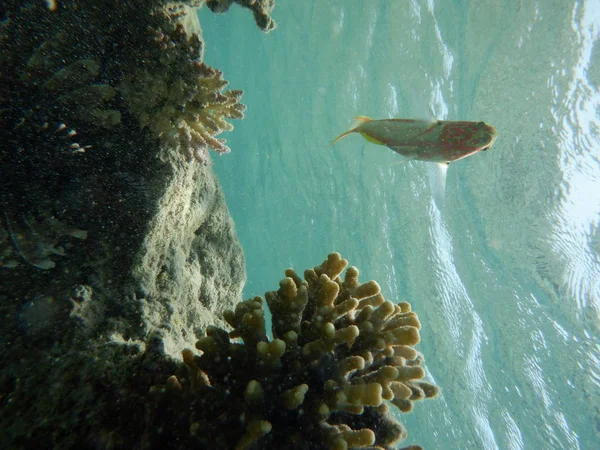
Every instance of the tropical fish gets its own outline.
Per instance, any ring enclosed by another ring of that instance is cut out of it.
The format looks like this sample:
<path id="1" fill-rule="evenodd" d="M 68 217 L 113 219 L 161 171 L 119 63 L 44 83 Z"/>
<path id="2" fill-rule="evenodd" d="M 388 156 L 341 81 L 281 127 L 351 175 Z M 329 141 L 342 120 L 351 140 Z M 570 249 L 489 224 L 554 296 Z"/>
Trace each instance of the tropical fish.
<path id="1" fill-rule="evenodd" d="M 358 121 L 354 127 L 337 137 L 330 145 L 331 146 L 347 135 L 355 132 L 359 133 L 368 141 L 375 144 L 386 146 L 402 156 L 406 160 L 418 160 L 436 163 L 434 194 L 439 202 L 443 201 L 445 186 L 445 176 L 448 164 L 466 157 L 483 150 L 488 150 L 493 144 L 497 136 L 496 130 L 484 122 L 394 119 L 373 120 L 367 117 L 361 116 L 354 118 Z"/>

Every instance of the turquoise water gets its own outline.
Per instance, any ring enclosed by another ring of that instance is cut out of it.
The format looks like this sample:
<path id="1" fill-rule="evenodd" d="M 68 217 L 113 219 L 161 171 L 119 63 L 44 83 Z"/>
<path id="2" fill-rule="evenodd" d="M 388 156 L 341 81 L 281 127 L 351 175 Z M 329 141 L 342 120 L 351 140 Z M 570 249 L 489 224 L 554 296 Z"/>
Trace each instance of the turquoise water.
<path id="1" fill-rule="evenodd" d="M 421 347 L 430 376 L 443 390 L 440 398 L 418 404 L 413 413 L 402 417 L 410 433 L 405 445 L 416 442 L 430 449 L 600 449 L 600 143 L 600 1 L 368 1 L 280 1 L 273 14 L 280 27 L 268 35 L 258 32 L 249 13 L 237 7 L 218 17 L 206 10 L 200 12 L 206 43 L 206 62 L 222 70 L 234 89 L 245 89 L 246 118 L 225 135 L 233 153 L 213 159 L 247 257 L 248 280 L 245 297 L 276 289 L 286 267 L 303 270 L 319 263 L 334 249 L 360 269 L 362 280 L 377 279 L 387 299 L 410 301 L 423 322 Z M 331 149 L 324 148 L 333 138 L 350 127 L 352 116 L 421 118 L 430 108 L 440 120 L 484 120 L 497 128 L 500 136 L 493 148 L 449 166 L 445 207 L 440 212 L 432 198 L 426 163 L 395 164 L 397 154 L 352 135 Z"/>

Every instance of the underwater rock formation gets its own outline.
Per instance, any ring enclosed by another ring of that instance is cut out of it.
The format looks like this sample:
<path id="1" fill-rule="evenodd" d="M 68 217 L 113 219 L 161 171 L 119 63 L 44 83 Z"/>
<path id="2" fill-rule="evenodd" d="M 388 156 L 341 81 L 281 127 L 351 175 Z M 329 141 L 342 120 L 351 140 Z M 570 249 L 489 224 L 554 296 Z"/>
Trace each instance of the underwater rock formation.
<path id="1" fill-rule="evenodd" d="M 19 239 L 8 224 L 14 223 L 16 230 L 25 229 L 33 217 L 39 224 L 56 219 L 68 227 L 84 229 L 99 227 L 106 229 L 112 221 L 117 229 L 126 228 L 140 232 L 151 213 L 146 201 L 162 171 L 162 163 L 169 165 L 172 154 L 178 152 L 203 164 L 210 163 L 209 148 L 221 154 L 231 151 L 219 134 L 233 128 L 228 119 L 242 118 L 245 107 L 240 103 L 241 90 L 223 90 L 227 84 L 220 71 L 203 64 L 201 32 L 194 7 L 204 5 L 204 0 L 109 2 L 104 6 L 98 2 L 66 0 L 49 2 L 32 0 L 3 2 L 0 12 L 0 123 L 3 139 L 0 148 L 0 209 L 3 218 L 0 236 L 0 269 L 27 266 L 29 260 L 45 261 L 36 269 L 53 268 L 63 254 L 25 255 L 15 244 Z M 245 5 L 258 14 L 268 14 L 275 3 L 258 1 Z M 79 248 L 78 240 L 64 239 L 61 243 Z M 123 221 L 106 220 L 106 215 L 122 215 Z M 35 239 L 24 246 L 33 249 L 38 245 Z M 98 182 L 103 186 L 102 198 L 98 198 Z M 81 205 L 83 193 L 87 193 L 85 204 Z M 118 212 L 114 213 L 115 201 L 119 203 Z M 123 247 L 124 242 L 110 245 Z"/>
<path id="2" fill-rule="evenodd" d="M 68 227 L 49 215 L 43 216 L 43 222 L 38 222 L 35 218 L 23 216 L 22 220 L 23 224 L 20 228 L 18 224 L 11 223 L 11 219 L 5 214 L 3 220 L 3 228 L 0 228 L 0 267 L 9 268 L 15 268 L 21 259 L 30 265 L 39 269 L 47 270 L 56 267 L 51 255 L 65 256 L 65 249 L 57 244 L 64 235 L 80 239 L 86 239 L 87 235 L 86 231 Z M 10 241 L 12 245 L 6 244 Z"/>
<path id="3" fill-rule="evenodd" d="M 244 279 L 244 259 L 216 178 L 208 168 L 186 162 L 180 151 L 208 162 L 208 145 L 222 151 L 229 150 L 215 135 L 231 126 L 223 118 L 242 116 L 243 106 L 237 102 L 241 91 L 220 92 L 227 83 L 218 71 L 202 63 L 201 31 L 193 1 L 168 2 L 159 0 L 128 2 L 62 1 L 4 1 L 0 26 L 0 124 L 3 130 L 0 145 L 0 269 L 3 273 L 0 293 L 12 299 L 6 314 L 39 297 L 63 298 L 60 309 L 69 310 L 69 294 L 75 285 L 93 285 L 95 302 L 107 302 L 102 308 L 118 316 L 126 303 L 120 298 L 134 295 L 142 303 L 135 307 L 161 329 L 168 323 L 167 314 L 155 314 L 170 302 L 179 306 L 168 308 L 170 318 L 187 317 L 177 331 L 179 346 L 185 341 L 183 330 L 192 334 L 191 310 L 201 315 L 214 308 L 226 308 L 222 298 L 237 299 Z M 155 236 L 158 231 L 168 229 L 169 239 Z M 156 131 L 179 126 L 175 139 L 172 131 Z M 151 308 L 142 300 L 154 298 Z M 156 86 L 168 86 L 167 95 Z"/>
<path id="4" fill-rule="evenodd" d="M 224 146 L 215 134 L 229 127 L 223 118 L 241 116 L 240 92 L 220 93 L 226 83 L 218 71 L 203 64 L 201 34 L 195 7 L 203 2 L 150 0 L 123 1 L 61 0 L 7 0 L 0 7 L 0 315 L 0 358 L 3 366 L 0 377 L 0 448 L 117 448 L 137 445 L 145 424 L 125 420 L 146 407 L 147 389 L 172 373 L 180 348 L 191 345 L 208 324 L 226 325 L 219 314 L 239 301 L 245 278 L 245 260 L 219 184 L 211 168 L 181 156 L 209 154 L 181 148 L 183 140 L 170 141 L 155 130 L 163 115 L 174 109 L 196 133 L 189 145 L 197 145 L 200 136 L 209 145 Z M 172 85 L 167 97 L 142 105 L 127 88 L 150 92 L 143 71 L 156 77 L 152 82 Z M 170 124 L 177 124 L 176 114 L 163 119 Z M 140 76 L 139 84 L 132 82 L 132 76 Z M 179 91 L 175 76 L 182 77 Z"/>
<path id="5" fill-rule="evenodd" d="M 187 370 L 170 377 L 165 386 L 153 389 L 159 395 L 161 444 L 173 439 L 188 448 L 233 449 L 239 450 L 283 448 L 288 449 L 388 449 L 406 437 L 406 431 L 389 410 L 388 402 L 403 412 L 412 411 L 414 401 L 438 395 L 438 387 L 422 380 L 425 374 L 422 355 L 412 347 L 419 342 L 419 319 L 406 302 L 395 304 L 384 299 L 376 282 L 359 283 L 357 269 L 349 266 L 342 281 L 341 274 L 349 263 L 333 252 L 322 264 L 305 272 L 303 281 L 293 269 L 288 269 L 278 291 L 265 293 L 272 316 L 272 339 L 267 336 L 262 298 L 256 297 L 238 304 L 234 310 L 225 312 L 224 317 L 233 330 L 229 332 L 211 325 L 196 344 L 199 355 L 187 348 L 182 354 Z"/>
<path id="6" fill-rule="evenodd" d="M 266 32 L 273 30 L 276 26 L 276 24 L 269 14 L 273 9 L 275 5 L 275 0 L 206 0 L 206 6 L 212 11 L 216 13 L 226 12 L 234 2 L 245 8 L 251 9 L 256 23 L 259 28 Z"/>

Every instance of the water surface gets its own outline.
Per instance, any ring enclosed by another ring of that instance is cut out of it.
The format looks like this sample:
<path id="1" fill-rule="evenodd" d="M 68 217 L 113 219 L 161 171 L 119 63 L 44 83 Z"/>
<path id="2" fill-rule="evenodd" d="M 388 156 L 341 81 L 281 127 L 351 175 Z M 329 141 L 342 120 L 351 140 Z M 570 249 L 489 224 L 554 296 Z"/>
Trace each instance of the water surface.
<path id="1" fill-rule="evenodd" d="M 425 355 L 431 378 L 442 387 L 442 397 L 418 404 L 413 413 L 402 417 L 410 433 L 405 444 L 418 443 L 430 449 L 600 449 L 600 90 L 600 1 L 370 1 L 329 0 L 316 2 L 280 1 L 273 14 L 280 27 L 268 35 L 258 33 L 248 12 L 236 7 L 223 16 L 201 11 L 208 63 L 223 70 L 232 87 L 245 89 L 246 119 L 237 122 L 235 131 L 226 135 L 233 153 L 213 159 L 248 259 L 247 297 L 275 289 L 287 266 L 302 270 L 321 262 L 334 249 L 360 268 L 363 280 L 377 279 L 387 299 L 410 301 L 423 322 L 421 350 Z M 454 163 L 448 173 L 446 207 L 440 212 L 433 201 L 425 163 L 395 164 L 398 156 L 383 147 L 368 144 L 355 134 L 328 150 L 324 146 L 351 125 L 351 116 L 392 117 L 421 117 L 430 110 L 441 120 L 483 120 L 497 127 L 500 136 L 492 150 Z"/>

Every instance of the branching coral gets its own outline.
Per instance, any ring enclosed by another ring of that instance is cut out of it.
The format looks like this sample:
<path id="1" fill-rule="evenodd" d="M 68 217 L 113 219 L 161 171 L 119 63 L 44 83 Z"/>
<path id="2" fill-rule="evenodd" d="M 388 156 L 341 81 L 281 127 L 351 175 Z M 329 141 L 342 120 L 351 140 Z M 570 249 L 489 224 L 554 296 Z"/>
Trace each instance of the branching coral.
<path id="1" fill-rule="evenodd" d="M 293 449 L 387 449 L 407 436 L 405 429 L 390 413 L 387 401 L 407 413 L 418 399 L 436 397 L 438 387 L 421 380 L 426 375 L 421 365 L 422 357 L 413 347 L 419 340 L 420 322 L 408 303 L 395 304 L 384 299 L 376 282 L 359 283 L 357 268 L 349 267 L 343 280 L 339 277 L 348 264 L 338 253 L 332 253 L 321 265 L 306 271 L 303 281 L 293 269 L 288 269 L 278 291 L 268 292 L 266 298 L 272 317 L 273 339 L 267 338 L 262 298 L 258 297 L 239 303 L 235 310 L 223 314 L 233 331 L 210 327 L 196 345 L 200 356 L 188 349 L 183 351 L 183 360 L 188 369 L 187 375 L 171 376 L 166 388 L 171 419 L 189 434 L 186 438 L 203 448 L 244 450 L 280 448 Z"/>
<path id="2" fill-rule="evenodd" d="M 275 0 L 208 0 L 206 3 L 207 7 L 216 13 L 222 13 L 227 11 L 234 2 L 245 8 L 251 9 L 257 26 L 262 30 L 266 32 L 273 30 L 276 26 L 276 24 L 269 14 L 275 6 Z"/>
<path id="3" fill-rule="evenodd" d="M 222 91 L 228 83 L 222 76 L 221 72 L 197 60 L 201 51 L 201 42 L 195 33 L 189 38 L 182 25 L 178 24 L 171 32 L 151 31 L 155 45 L 152 51 L 159 51 L 155 58 L 148 58 L 147 61 L 160 60 L 161 65 L 147 64 L 133 70 L 132 74 L 124 79 L 119 89 L 130 110 L 136 114 L 142 127 L 148 127 L 151 133 L 169 147 L 178 149 L 184 153 L 188 159 L 195 159 L 207 165 L 210 161 L 208 153 L 209 147 L 219 153 L 231 152 L 224 139 L 215 137 L 223 131 L 230 131 L 234 127 L 224 119 L 242 119 L 245 108 L 239 101 L 243 92 L 239 90 Z"/>

